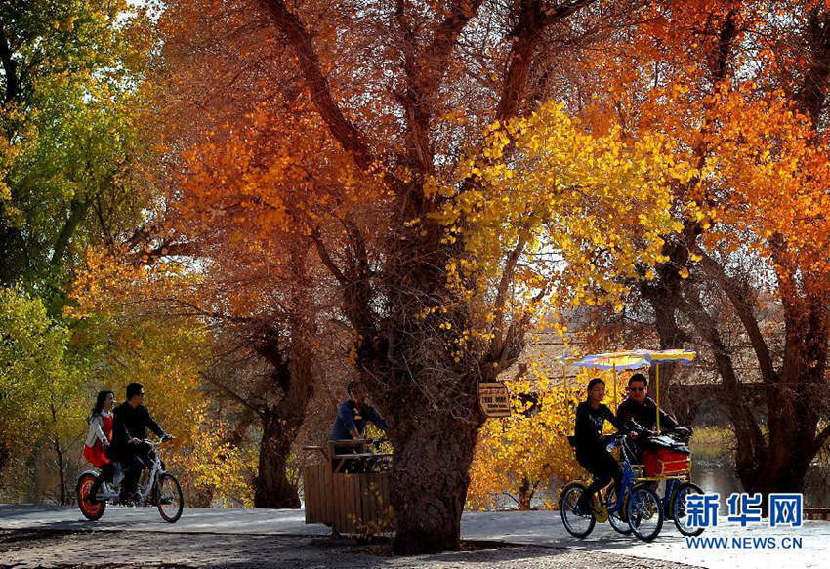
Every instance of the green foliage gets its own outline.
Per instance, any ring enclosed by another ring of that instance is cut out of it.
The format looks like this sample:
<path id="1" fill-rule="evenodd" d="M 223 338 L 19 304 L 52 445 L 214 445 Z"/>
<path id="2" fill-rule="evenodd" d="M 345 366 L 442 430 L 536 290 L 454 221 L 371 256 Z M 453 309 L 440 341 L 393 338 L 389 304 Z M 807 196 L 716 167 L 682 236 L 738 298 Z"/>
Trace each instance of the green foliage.
<path id="1" fill-rule="evenodd" d="M 729 464 L 734 458 L 734 453 L 736 441 L 734 430 L 728 426 L 708 426 L 704 427 L 696 427 L 694 431 L 694 435 L 690 443 L 690 448 L 694 457 L 697 462 L 707 462 L 725 464 Z"/>
<path id="2" fill-rule="evenodd" d="M 141 135 L 142 96 L 138 86 L 152 38 L 143 9 L 122 0 L 35 0 L 0 3 L 0 254 L 0 288 L 0 307 L 0 440 L 0 468 L 28 456 L 36 480 L 14 480 L 16 496 L 27 495 L 27 488 L 55 488 L 54 473 L 60 482 L 55 500 L 68 501 L 73 468 L 80 467 L 80 448 L 86 428 L 85 420 L 98 389 L 133 380 L 152 365 L 159 376 L 167 365 L 175 376 L 179 369 L 162 357 L 148 357 L 147 353 L 163 354 L 170 335 L 140 327 L 132 331 L 144 334 L 150 345 L 121 343 L 113 321 L 92 333 L 92 326 L 61 315 L 77 268 L 85 264 L 89 247 L 112 243 L 144 222 L 153 187 L 140 166 L 151 147 Z M 144 367 L 131 365 L 132 375 L 112 362 L 134 363 L 132 354 L 139 354 Z M 201 345 L 190 336 L 181 343 Z"/>
<path id="3" fill-rule="evenodd" d="M 46 420 L 44 400 L 48 400 L 50 392 L 65 383 L 67 372 L 64 354 L 67 338 L 67 330 L 48 316 L 41 300 L 14 288 L 0 287 L 0 395 L 0 419 L 8 440 L 20 444 L 28 442 L 39 426 Z"/>
<path id="4" fill-rule="evenodd" d="M 17 453 L 27 454 L 46 444 L 56 453 L 54 464 L 59 475 L 65 473 L 68 458 L 65 453 L 67 440 L 78 440 L 84 429 L 83 392 L 78 377 L 78 371 L 68 350 L 69 332 L 63 324 L 49 316 L 42 301 L 23 292 L 18 288 L 0 287 L 0 430 L 4 435 L 5 451 L 10 455 Z M 55 496 L 64 504 L 68 498 L 68 487 L 64 478 Z M 16 480 L 18 484 L 27 482 Z"/>
<path id="5" fill-rule="evenodd" d="M 140 221 L 141 208 L 147 204 L 134 164 L 142 157 L 142 147 L 138 136 L 137 115 L 139 107 L 135 85 L 146 44 L 134 41 L 144 21 L 142 17 L 126 17 L 126 1 L 82 0 L 56 2 L 42 1 L 6 3 L 0 9 L 0 50 L 9 54 L 2 89 L 3 103 L 0 109 L 0 130 L 4 135 L 0 150 L 0 283 L 20 282 L 46 300 L 50 313 L 58 315 L 73 268 L 82 260 L 86 245 L 109 240 L 118 232 Z"/>

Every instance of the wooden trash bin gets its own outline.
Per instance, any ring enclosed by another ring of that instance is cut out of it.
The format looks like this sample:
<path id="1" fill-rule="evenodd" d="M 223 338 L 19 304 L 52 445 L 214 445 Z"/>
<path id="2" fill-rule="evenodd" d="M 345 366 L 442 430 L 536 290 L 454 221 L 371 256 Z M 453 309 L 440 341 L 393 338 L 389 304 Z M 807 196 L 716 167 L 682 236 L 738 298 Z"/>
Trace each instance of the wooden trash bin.
<path id="1" fill-rule="evenodd" d="M 305 523 L 322 523 L 331 527 L 336 533 L 351 534 L 377 533 L 387 531 L 392 519 L 392 509 L 390 503 L 390 481 L 391 471 L 347 473 L 338 471 L 342 465 L 341 458 L 366 458 L 367 453 L 344 455 L 336 455 L 334 445 L 347 446 L 365 445 L 365 441 L 334 441 L 329 443 L 327 447 L 305 447 L 305 450 L 321 451 L 324 461 L 304 467 Z M 391 455 L 372 454 L 372 458 L 383 458 Z"/>

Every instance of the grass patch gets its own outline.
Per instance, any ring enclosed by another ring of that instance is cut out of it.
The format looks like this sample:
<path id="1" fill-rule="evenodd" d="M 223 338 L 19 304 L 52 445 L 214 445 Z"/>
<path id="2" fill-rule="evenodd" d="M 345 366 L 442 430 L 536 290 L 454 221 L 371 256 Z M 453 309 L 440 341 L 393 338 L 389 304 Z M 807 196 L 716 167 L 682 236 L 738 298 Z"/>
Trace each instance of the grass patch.
<path id="1" fill-rule="evenodd" d="M 698 427 L 694 429 L 694 433 L 689 445 L 692 453 L 693 460 L 700 461 L 722 463 L 733 459 L 736 442 L 734 432 L 730 427 L 722 426 L 716 427 L 712 426 L 710 427 Z"/>

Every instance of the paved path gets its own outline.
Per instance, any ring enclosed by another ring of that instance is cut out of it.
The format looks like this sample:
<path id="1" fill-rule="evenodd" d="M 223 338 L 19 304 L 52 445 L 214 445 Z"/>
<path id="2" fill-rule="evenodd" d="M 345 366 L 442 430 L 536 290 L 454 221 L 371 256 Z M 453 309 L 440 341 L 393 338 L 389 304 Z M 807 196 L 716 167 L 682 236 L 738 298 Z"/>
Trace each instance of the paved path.
<path id="1" fill-rule="evenodd" d="M 830 558 L 830 522 L 808 521 L 799 529 L 771 529 L 763 525 L 755 525 L 745 528 L 720 520 L 718 528 L 706 531 L 703 536 L 727 538 L 730 549 L 690 549 L 671 521 L 667 523 L 658 539 L 649 545 L 632 538 L 616 534 L 605 524 L 599 524 L 589 539 L 579 541 L 569 536 L 563 529 L 557 512 L 542 511 L 514 512 L 466 512 L 462 520 L 462 536 L 468 540 L 484 540 L 578 551 L 596 551 L 677 562 L 704 567 L 733 569 L 737 567 L 778 569 L 791 568 L 825 569 Z M 142 532 L 223 534 L 227 535 L 326 536 L 331 533 L 328 527 L 317 524 L 305 525 L 302 510 L 233 510 L 187 509 L 178 524 L 166 524 L 153 509 L 108 508 L 101 521 L 93 523 L 85 521 L 75 508 L 0 506 L 0 530 L 29 529 L 87 531 L 91 529 Z M 779 549 L 733 549 L 732 539 L 745 537 L 775 538 Z M 802 538 L 803 549 L 797 551 L 780 549 L 783 537 L 796 536 Z"/>
<path id="2" fill-rule="evenodd" d="M 592 551 L 558 550 L 540 547 L 491 544 L 470 546 L 458 551 L 416 556 L 392 556 L 389 543 L 367 545 L 344 539 L 335 540 L 328 537 L 298 537 L 279 535 L 193 533 L 189 534 L 105 531 L 62 533 L 46 530 L 0 530 L 0 569 L 266 569 L 460 569 L 636 569 L 696 569 L 690 566 L 623 555 Z"/>

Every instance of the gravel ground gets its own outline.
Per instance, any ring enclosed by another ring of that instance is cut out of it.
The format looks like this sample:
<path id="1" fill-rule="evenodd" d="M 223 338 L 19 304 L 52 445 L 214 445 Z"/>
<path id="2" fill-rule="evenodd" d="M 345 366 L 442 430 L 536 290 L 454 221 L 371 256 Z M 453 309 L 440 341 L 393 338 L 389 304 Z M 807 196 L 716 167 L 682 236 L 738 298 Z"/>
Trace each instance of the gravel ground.
<path id="1" fill-rule="evenodd" d="M 388 544 L 362 545 L 343 539 L 263 535 L 190 534 L 107 532 L 75 532 L 40 530 L 1 530 L 0 535 L 0 568 L 88 568 L 105 569 L 147 567 L 171 569 L 203 567 L 256 568 L 310 568 L 341 569 L 374 567 L 447 569 L 457 567 L 515 569 L 583 569 L 596 568 L 621 569 L 688 569 L 689 565 L 601 552 L 481 543 L 466 543 L 464 551 L 409 557 L 394 557 Z"/>

